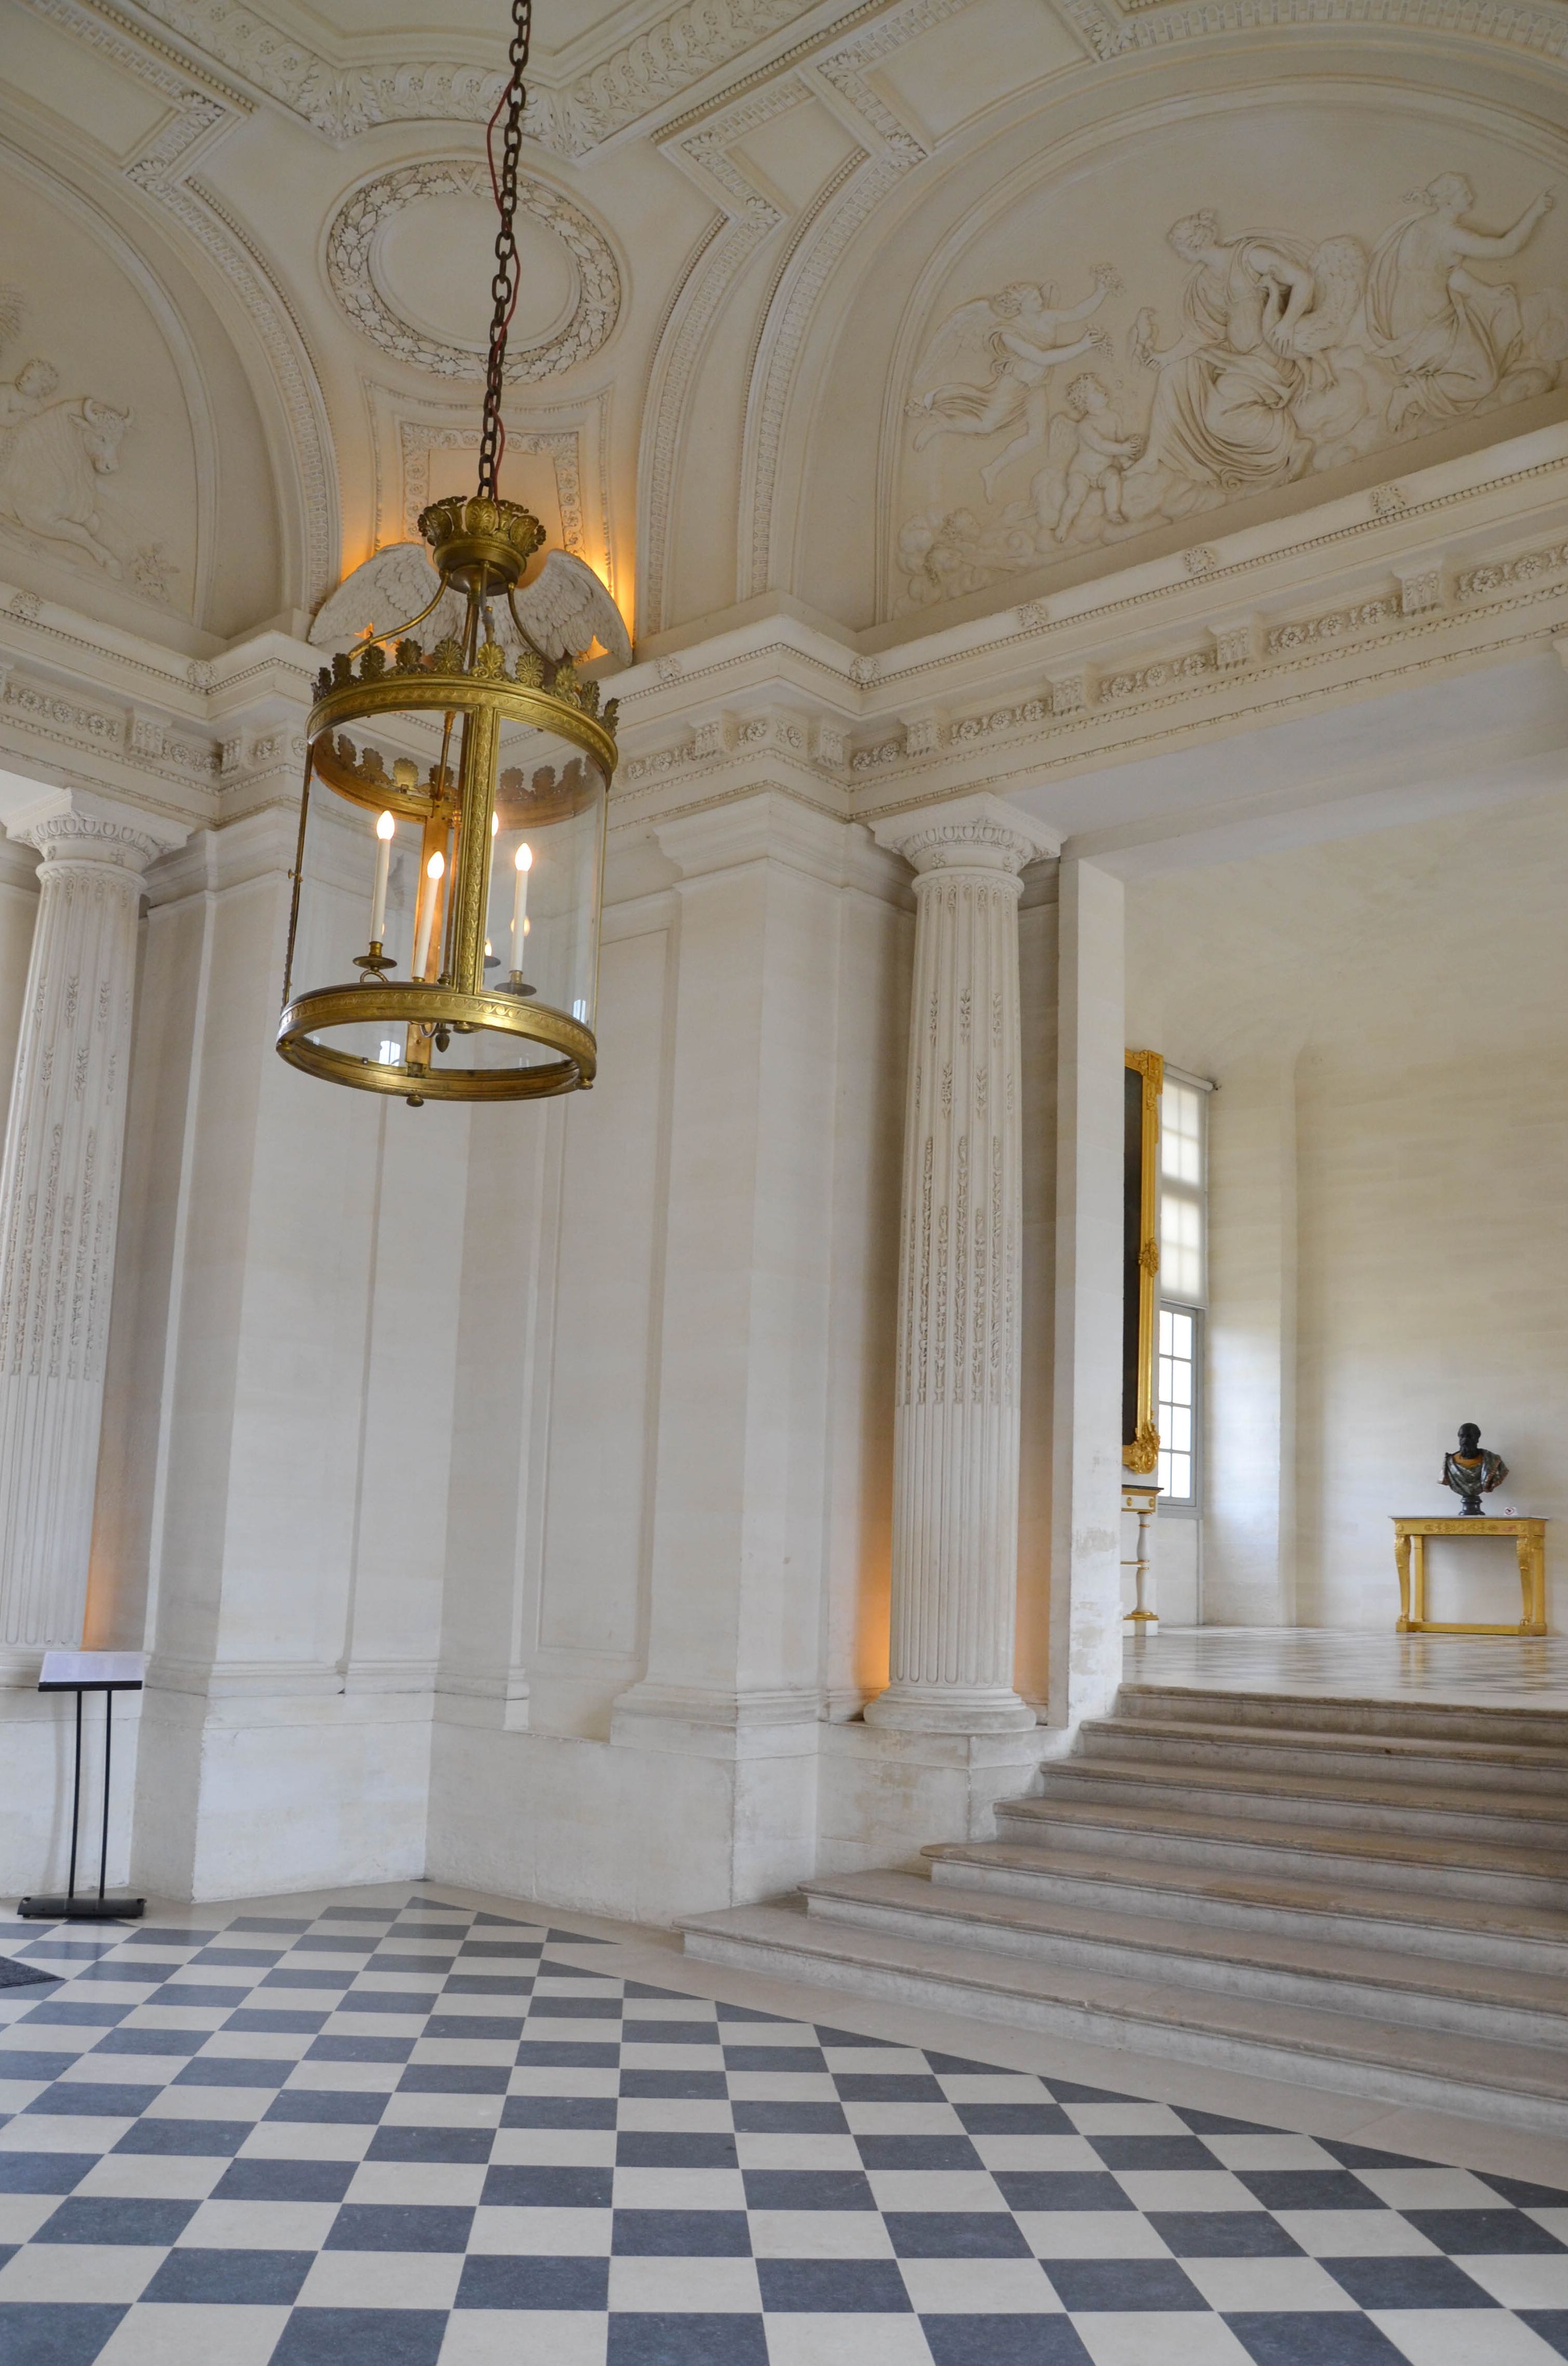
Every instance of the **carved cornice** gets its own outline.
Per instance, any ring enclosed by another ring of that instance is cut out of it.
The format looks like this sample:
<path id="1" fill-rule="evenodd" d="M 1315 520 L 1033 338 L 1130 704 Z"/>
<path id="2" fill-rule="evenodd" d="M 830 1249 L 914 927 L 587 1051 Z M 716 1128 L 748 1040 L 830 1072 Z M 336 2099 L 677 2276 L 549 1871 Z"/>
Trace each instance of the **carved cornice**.
<path id="1" fill-rule="evenodd" d="M 485 353 L 431 337 L 398 316 L 378 288 L 373 274 L 373 252 L 378 232 L 398 213 L 424 200 L 456 196 L 490 197 L 487 168 L 470 159 L 428 160 L 379 175 L 355 189 L 339 208 L 327 236 L 327 270 L 333 294 L 350 321 L 392 358 L 442 377 L 480 383 L 485 376 Z M 615 328 L 622 300 L 620 274 L 608 239 L 583 208 L 545 183 L 523 175 L 518 191 L 520 208 L 559 237 L 574 265 L 575 301 L 571 317 L 558 332 L 532 343 L 512 343 L 505 374 L 510 383 L 536 382 L 565 371 L 599 349 Z"/>
<path id="2" fill-rule="evenodd" d="M 1176 6 L 1160 0 L 1056 0 L 1098 62 L 1104 62 L 1190 40 L 1304 28 L 1312 31 L 1338 26 L 1425 37 L 1446 35 L 1503 45 L 1559 64 L 1568 56 L 1568 17 L 1546 0 L 1180 0 Z"/>
<path id="3" fill-rule="evenodd" d="M 394 56 L 368 64 L 342 64 L 279 30 L 262 12 L 240 0 L 140 0 L 135 11 L 106 0 L 30 0 L 31 6 L 81 33 L 83 17 L 101 23 L 100 46 L 118 35 L 157 49 L 178 68 L 181 51 L 147 34 L 141 17 L 300 118 L 324 138 L 340 143 L 386 124 L 426 121 L 486 123 L 494 108 L 504 77 L 487 64 L 451 63 Z M 532 72 L 525 130 L 541 147 L 579 160 L 658 107 L 666 106 L 808 11 L 812 0 L 682 0 L 662 17 L 566 80 L 553 80 L 547 69 Z"/>

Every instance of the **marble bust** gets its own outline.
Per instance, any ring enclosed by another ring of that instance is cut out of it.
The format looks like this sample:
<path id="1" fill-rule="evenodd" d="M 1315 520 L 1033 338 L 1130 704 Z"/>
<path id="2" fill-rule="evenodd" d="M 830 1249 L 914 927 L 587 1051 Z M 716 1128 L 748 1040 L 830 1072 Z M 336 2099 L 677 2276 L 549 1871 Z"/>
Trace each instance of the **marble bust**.
<path id="1" fill-rule="evenodd" d="M 1481 1515 L 1483 1494 L 1495 1489 L 1508 1474 L 1507 1466 L 1497 1453 L 1481 1448 L 1479 1425 L 1466 1422 L 1458 1431 L 1458 1451 L 1445 1454 L 1442 1473 L 1443 1484 L 1461 1496 L 1462 1515 Z"/>

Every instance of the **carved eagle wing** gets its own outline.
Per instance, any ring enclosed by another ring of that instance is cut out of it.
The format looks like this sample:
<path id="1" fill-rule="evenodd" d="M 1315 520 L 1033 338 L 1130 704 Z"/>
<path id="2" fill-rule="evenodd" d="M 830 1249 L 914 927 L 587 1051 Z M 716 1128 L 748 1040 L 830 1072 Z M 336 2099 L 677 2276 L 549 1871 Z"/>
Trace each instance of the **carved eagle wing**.
<path id="1" fill-rule="evenodd" d="M 581 656 L 596 639 L 619 666 L 632 663 L 632 645 L 622 615 L 599 577 L 584 561 L 560 549 L 551 552 L 535 579 L 511 594 L 519 621 L 540 652 L 549 659 Z"/>
<path id="2" fill-rule="evenodd" d="M 406 541 L 385 546 L 351 573 L 319 610 L 308 637 L 313 647 L 343 648 L 362 638 L 368 629 L 381 636 L 415 618 L 437 594 L 440 581 L 422 542 Z M 427 621 L 420 633 L 428 645 L 462 629 L 463 605 L 454 593 Z"/>

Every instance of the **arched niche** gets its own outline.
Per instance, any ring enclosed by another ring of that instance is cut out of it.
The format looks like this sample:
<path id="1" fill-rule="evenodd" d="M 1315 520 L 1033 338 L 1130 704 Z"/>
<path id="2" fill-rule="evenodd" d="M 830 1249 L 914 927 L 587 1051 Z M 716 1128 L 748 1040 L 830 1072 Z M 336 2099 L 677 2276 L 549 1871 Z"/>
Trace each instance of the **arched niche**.
<path id="1" fill-rule="evenodd" d="M 853 625 L 906 630 L 962 617 L 1316 501 L 1562 416 L 1568 399 L 1568 153 L 1528 66 L 1433 45 L 1420 55 L 1337 39 L 1332 59 L 1298 48 L 1290 73 L 1260 77 L 1255 49 L 1149 63 L 1060 97 L 1027 92 L 993 109 L 918 168 L 849 242 L 802 343 L 770 487 L 769 582 Z M 1278 351 L 1267 320 L 1248 320 L 1247 280 L 1288 284 L 1291 271 L 1312 281 L 1305 335 Z M 1526 226 L 1513 255 L 1465 256 L 1469 233 L 1508 231 L 1554 183 L 1562 201 Z M 1172 225 L 1205 214 L 1204 235 L 1172 246 Z M 1092 331 L 1103 343 L 1044 362 Z M 1538 73 L 1560 113 L 1560 75 Z M 1470 184 L 1457 205 L 1449 175 Z"/>
<path id="2" fill-rule="evenodd" d="M 277 486 L 249 371 L 194 276 L 120 201 L 115 220 L 92 187 L 73 186 L 13 148 L 0 155 L 0 218 L 6 227 L 0 337 L 0 572 L 20 585 L 110 623 L 195 650 L 232 636 L 283 605 Z"/>

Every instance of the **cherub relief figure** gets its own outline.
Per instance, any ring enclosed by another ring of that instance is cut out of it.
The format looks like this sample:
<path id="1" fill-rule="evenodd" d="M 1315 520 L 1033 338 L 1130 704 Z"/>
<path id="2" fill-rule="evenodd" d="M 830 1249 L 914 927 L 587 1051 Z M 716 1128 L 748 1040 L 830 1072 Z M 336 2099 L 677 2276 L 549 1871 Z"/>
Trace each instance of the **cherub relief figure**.
<path id="1" fill-rule="evenodd" d="M 1048 448 L 1064 481 L 1050 529 L 1058 544 L 1068 538 L 1098 492 L 1106 520 L 1116 524 L 1124 523 L 1123 490 L 1125 466 L 1137 458 L 1145 446 L 1143 437 L 1126 435 L 1103 380 L 1090 372 L 1077 377 L 1066 390 L 1067 413 L 1050 423 Z"/>
<path id="2" fill-rule="evenodd" d="M 1109 351 L 1109 342 L 1098 329 L 1062 342 L 1058 332 L 1089 318 L 1120 284 L 1107 265 L 1095 268 L 1093 293 L 1075 308 L 1058 309 L 1054 287 L 1018 282 L 958 309 L 938 331 L 921 365 L 922 375 L 966 348 L 981 347 L 991 355 L 991 376 L 983 385 L 963 382 L 935 386 L 911 401 L 911 412 L 931 414 L 913 437 L 917 452 L 941 434 L 991 435 L 1016 425 L 1020 431 L 980 472 L 987 501 L 993 499 L 996 478 L 1014 461 L 1045 443 L 1047 425 L 1047 380 L 1051 370 L 1093 347 Z"/>
<path id="3" fill-rule="evenodd" d="M 1390 230 L 1373 249 L 1366 306 L 1372 337 L 1397 374 L 1386 417 L 1394 433 L 1424 416 L 1439 422 L 1467 415 L 1490 399 L 1510 402 L 1550 390 L 1564 348 L 1560 325 L 1540 316 L 1530 322 L 1515 287 L 1481 282 L 1466 267 L 1469 263 L 1508 260 L 1522 251 L 1555 202 L 1550 190 L 1540 193 L 1506 232 L 1485 233 L 1466 219 L 1477 201 L 1464 175 L 1450 172 L 1436 177 L 1416 199 L 1422 211 Z"/>

